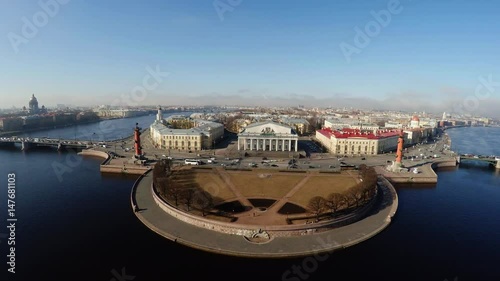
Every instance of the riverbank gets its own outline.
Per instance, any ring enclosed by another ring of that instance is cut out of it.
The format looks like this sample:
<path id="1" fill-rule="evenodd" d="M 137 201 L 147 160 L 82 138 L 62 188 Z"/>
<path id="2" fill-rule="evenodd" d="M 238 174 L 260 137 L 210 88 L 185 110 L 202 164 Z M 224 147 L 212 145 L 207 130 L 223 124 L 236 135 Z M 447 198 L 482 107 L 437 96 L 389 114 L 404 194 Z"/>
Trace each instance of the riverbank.
<path id="1" fill-rule="evenodd" d="M 81 152 L 77 154 L 82 156 L 97 157 L 104 159 L 100 166 L 100 172 L 105 173 L 131 174 L 134 175 L 141 175 L 152 169 L 152 166 L 146 165 L 137 164 L 130 160 L 133 158 L 126 159 L 124 158 L 116 158 L 104 151 L 96 150 L 92 149 L 88 149 Z"/>
<path id="2" fill-rule="evenodd" d="M 370 238 L 379 233 L 388 226 L 396 212 L 398 204 L 398 198 L 395 190 L 388 180 L 380 184 L 381 196 L 368 216 L 354 223 L 333 229 L 314 233 L 314 224 L 311 224 L 309 234 L 298 236 L 274 236 L 264 243 L 253 243 L 241 235 L 227 234 L 210 230 L 206 228 L 198 227 L 179 219 L 164 211 L 155 199 L 152 189 L 152 172 L 147 172 L 134 185 L 131 192 L 131 205 L 138 219 L 156 233 L 172 241 L 194 248 L 215 253 L 242 257 L 267 258 L 300 257 L 339 250 L 357 244 Z M 259 233 L 258 229 L 254 230 Z"/>

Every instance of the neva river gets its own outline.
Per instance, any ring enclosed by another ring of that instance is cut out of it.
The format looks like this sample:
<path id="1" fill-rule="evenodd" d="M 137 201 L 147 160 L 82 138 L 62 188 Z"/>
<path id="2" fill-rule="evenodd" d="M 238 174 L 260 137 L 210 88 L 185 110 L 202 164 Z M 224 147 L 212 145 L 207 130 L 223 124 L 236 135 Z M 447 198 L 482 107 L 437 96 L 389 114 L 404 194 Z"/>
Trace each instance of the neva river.
<path id="1" fill-rule="evenodd" d="M 283 280 L 336 280 L 346 278 L 356 280 L 397 280 L 418 279 L 437 280 L 500 279 L 500 223 L 498 217 L 500 213 L 500 172 L 481 164 L 463 164 L 458 168 L 438 170 L 439 182 L 436 186 L 412 186 L 398 187 L 399 208 L 392 224 L 380 234 L 356 246 L 334 253 L 327 257 L 266 260 L 227 257 L 199 251 L 170 242 L 147 228 L 135 217 L 130 206 L 129 195 L 135 177 L 99 173 L 101 159 L 83 158 L 73 153 L 44 150 L 22 152 L 17 149 L 1 148 L 0 153 L 0 178 L 2 182 L 0 220 L 3 226 L 0 230 L 1 280 L 133 280 L 168 280 Z M 136 118 L 113 120 L 102 123 L 31 133 L 31 136 L 71 138 L 115 139 L 131 134 L 136 121 L 145 128 L 154 120 L 154 115 Z M 500 128 L 460 128 L 447 131 L 453 140 L 452 149 L 461 153 L 500 155 Z M 16 172 L 16 274 L 8 273 L 6 228 L 7 210 L 7 173 Z M 60 163 L 70 169 L 58 179 L 53 167 Z M 120 276 L 123 271 L 128 279 Z"/>

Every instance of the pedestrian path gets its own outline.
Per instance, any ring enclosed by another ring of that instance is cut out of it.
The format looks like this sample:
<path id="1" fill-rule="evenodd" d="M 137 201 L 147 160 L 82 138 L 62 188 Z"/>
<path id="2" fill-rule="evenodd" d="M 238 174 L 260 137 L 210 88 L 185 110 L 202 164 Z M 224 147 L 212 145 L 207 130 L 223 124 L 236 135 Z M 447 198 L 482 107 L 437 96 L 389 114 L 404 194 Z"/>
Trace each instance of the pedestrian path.
<path id="1" fill-rule="evenodd" d="M 151 189 L 152 173 L 150 172 L 141 179 L 132 193 L 132 201 L 136 203 L 139 211 L 134 214 L 150 229 L 172 241 L 195 248 L 221 254 L 249 257 L 291 257 L 311 255 L 317 253 L 329 252 L 354 245 L 372 237 L 380 232 L 388 226 L 397 209 L 398 202 L 396 193 L 392 186 L 382 188 L 384 193 L 390 193 L 390 196 L 383 196 L 391 201 L 383 200 L 369 216 L 355 223 L 342 227 L 307 235 L 287 237 L 273 237 L 269 242 L 262 244 L 251 243 L 242 236 L 226 234 L 195 226 L 179 220 L 163 211 L 154 201 Z"/>

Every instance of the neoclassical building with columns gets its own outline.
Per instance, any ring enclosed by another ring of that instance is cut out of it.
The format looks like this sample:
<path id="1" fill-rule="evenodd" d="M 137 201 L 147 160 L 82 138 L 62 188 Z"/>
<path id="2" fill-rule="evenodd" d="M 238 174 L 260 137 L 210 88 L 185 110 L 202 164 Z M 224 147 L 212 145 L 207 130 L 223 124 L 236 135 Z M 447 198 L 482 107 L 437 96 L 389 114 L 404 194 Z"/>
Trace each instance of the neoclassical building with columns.
<path id="1" fill-rule="evenodd" d="M 270 121 L 266 122 L 259 122 L 248 125 L 243 131 L 238 134 L 238 150 L 261 151 L 298 151 L 298 136 L 294 129 L 289 126 Z"/>

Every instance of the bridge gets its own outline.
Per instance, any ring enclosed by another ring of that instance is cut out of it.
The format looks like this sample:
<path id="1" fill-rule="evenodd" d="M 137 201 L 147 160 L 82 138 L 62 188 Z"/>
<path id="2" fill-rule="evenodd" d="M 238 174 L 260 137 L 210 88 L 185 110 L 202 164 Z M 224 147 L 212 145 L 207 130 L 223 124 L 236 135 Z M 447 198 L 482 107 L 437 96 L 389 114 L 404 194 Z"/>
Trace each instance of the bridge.
<path id="1" fill-rule="evenodd" d="M 2 138 L 0 141 L 0 147 L 11 146 L 20 146 L 22 150 L 26 150 L 30 148 L 39 147 L 53 147 L 59 150 L 70 148 L 75 149 L 82 149 L 87 148 L 93 145 L 88 141 L 71 140 L 55 139 L 50 139 L 42 138 L 44 139 L 34 138 L 35 139 L 29 138 Z"/>
<path id="2" fill-rule="evenodd" d="M 458 156 L 457 157 L 457 162 L 460 163 L 463 161 L 475 161 L 484 162 L 488 163 L 498 169 L 500 169 L 500 157 L 498 157 L 498 156 L 494 158 L 490 157 L 486 157 L 472 156 L 466 154 L 462 154 Z"/>

